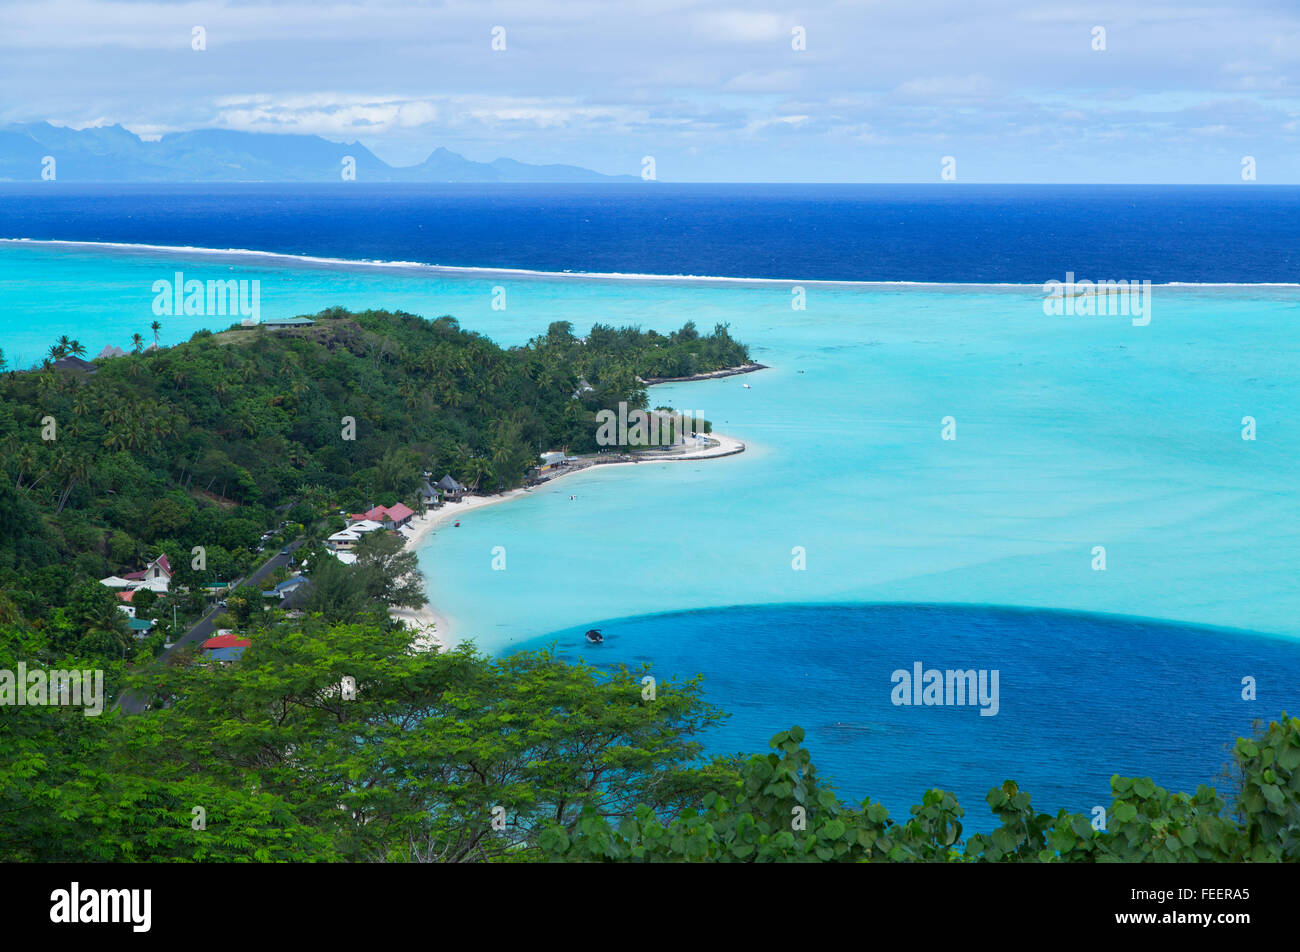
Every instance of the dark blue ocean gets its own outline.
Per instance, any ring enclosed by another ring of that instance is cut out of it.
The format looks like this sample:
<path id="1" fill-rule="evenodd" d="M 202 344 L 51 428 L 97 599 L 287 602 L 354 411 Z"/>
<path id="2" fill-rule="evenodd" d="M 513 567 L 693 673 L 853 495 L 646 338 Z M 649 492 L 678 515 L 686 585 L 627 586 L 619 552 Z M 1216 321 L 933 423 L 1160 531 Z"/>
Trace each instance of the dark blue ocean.
<path id="1" fill-rule="evenodd" d="M 705 675 L 706 696 L 732 716 L 705 739 L 713 752 L 766 752 L 772 734 L 798 723 L 820 773 L 849 798 L 882 801 L 895 819 L 905 818 L 929 786 L 953 791 L 967 812 L 967 829 L 984 831 L 996 825 L 983 797 L 1010 778 L 1031 794 L 1036 809 L 1054 814 L 1062 807 L 1081 814 L 1111 803 L 1111 776 L 1148 776 L 1169 790 L 1194 792 L 1198 784 L 1210 784 L 1230 799 L 1231 781 L 1223 779 L 1235 737 L 1250 734 L 1254 720 L 1300 711 L 1300 647 L 1293 639 L 1088 614 L 966 606 L 910 605 L 775 605 L 651 615 L 601 622 L 604 644 L 589 645 L 579 627 L 520 647 L 553 650 L 561 657 L 600 666 L 650 664 L 657 679 Z M 919 662 L 926 668 L 999 670 L 997 714 L 983 717 L 978 706 L 894 705 L 891 673 Z M 1244 701 L 1242 678 L 1256 678 L 1257 699 Z"/>
<path id="2" fill-rule="evenodd" d="M 337 185 L 93 186 L 53 183 L 0 185 L 0 237 L 234 248 L 336 258 L 418 262 L 439 265 L 538 270 L 872 281 L 1041 283 L 1070 271 L 1093 277 L 1193 283 L 1266 283 L 1300 281 L 1300 187 L 877 185 L 371 185 L 341 182 Z"/>

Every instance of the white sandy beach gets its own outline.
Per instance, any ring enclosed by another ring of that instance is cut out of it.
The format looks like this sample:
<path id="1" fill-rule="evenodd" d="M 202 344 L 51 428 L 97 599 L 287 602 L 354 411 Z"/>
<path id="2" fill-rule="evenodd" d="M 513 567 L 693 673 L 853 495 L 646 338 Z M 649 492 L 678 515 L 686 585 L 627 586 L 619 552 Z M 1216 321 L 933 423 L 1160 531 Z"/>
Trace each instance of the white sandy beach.
<path id="1" fill-rule="evenodd" d="M 413 518 L 410 523 L 411 532 L 406 535 L 406 546 L 416 550 L 428 535 L 440 526 L 456 522 L 473 510 L 509 501 L 550 485 L 567 476 L 593 469 L 667 462 L 692 461 L 729 456 L 744 452 L 745 444 L 740 440 L 720 434 L 709 434 L 715 445 L 650 459 L 576 466 L 551 478 L 542 486 L 516 489 L 497 495 L 467 497 L 458 502 L 451 502 Z M 430 603 L 419 609 L 401 608 L 390 609 L 391 617 L 403 621 L 416 632 L 412 642 L 418 649 L 445 651 L 454 645 L 449 620 Z"/>

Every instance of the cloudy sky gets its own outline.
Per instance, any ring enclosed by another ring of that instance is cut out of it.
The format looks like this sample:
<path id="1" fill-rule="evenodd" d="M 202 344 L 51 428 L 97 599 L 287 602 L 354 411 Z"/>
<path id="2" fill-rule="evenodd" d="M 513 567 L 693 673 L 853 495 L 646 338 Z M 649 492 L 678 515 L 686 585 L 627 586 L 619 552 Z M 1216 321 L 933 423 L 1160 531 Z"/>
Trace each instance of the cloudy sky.
<path id="1" fill-rule="evenodd" d="M 337 141 L 359 140 L 392 164 L 413 164 L 441 145 L 481 161 L 504 155 L 530 162 L 567 162 L 611 173 L 640 173 L 642 156 L 653 155 L 661 181 L 937 182 L 944 156 L 953 156 L 958 182 L 1241 182 L 1242 157 L 1254 156 L 1259 183 L 1300 183 L 1300 0 L 1103 0 L 904 0 L 803 2 L 658 0 L 449 0 L 445 2 L 153 2 L 130 0 L 0 0 L 0 124 L 37 120 L 76 126 L 118 123 L 143 136 L 196 128 L 312 133 Z M 207 49 L 194 50 L 195 27 L 202 27 Z M 496 27 L 504 29 L 504 49 L 492 49 Z"/>

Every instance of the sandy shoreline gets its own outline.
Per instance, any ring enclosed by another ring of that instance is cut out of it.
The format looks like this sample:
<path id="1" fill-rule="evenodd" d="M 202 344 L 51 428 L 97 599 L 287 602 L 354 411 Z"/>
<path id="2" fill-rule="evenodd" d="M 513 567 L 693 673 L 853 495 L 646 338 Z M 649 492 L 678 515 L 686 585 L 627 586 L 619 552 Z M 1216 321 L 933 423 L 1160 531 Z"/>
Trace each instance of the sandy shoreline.
<path id="1" fill-rule="evenodd" d="M 407 548 L 417 549 L 430 533 L 439 526 L 456 521 L 473 510 L 508 501 L 530 493 L 535 487 L 514 489 L 498 495 L 466 497 L 459 502 L 451 502 L 413 518 L 409 524 L 410 533 L 404 533 Z M 438 612 L 431 603 L 419 609 L 401 608 L 390 609 L 390 616 L 405 623 L 414 630 L 413 644 L 420 650 L 446 651 L 455 644 L 448 618 Z M 596 468 L 641 465 L 645 463 L 692 461 L 730 456 L 744 452 L 745 444 L 740 440 L 719 434 L 708 434 L 716 445 L 655 457 L 573 467 L 550 478 L 542 486 L 549 485 L 574 474 Z"/>

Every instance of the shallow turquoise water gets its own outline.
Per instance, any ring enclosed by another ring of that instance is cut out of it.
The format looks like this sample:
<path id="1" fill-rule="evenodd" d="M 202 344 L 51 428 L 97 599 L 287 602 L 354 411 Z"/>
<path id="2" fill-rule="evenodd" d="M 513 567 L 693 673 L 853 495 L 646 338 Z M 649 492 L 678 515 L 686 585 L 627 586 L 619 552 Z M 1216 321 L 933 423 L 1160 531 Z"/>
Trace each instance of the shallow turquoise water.
<path id="1" fill-rule="evenodd" d="M 1295 289 L 1156 287 L 1152 322 L 1136 328 L 1125 318 L 1045 318 L 1037 288 L 809 285 L 806 311 L 793 311 L 788 286 L 447 274 L 429 270 L 309 264 L 291 259 L 64 249 L 0 243 L 0 339 L 8 359 L 38 355 L 62 332 L 81 339 L 92 352 L 149 330 L 153 281 L 172 276 L 258 278 L 265 317 L 310 312 L 334 304 L 456 314 L 466 326 L 508 344 L 522 342 L 555 319 L 671 327 L 689 318 L 705 328 L 724 320 L 770 369 L 740 378 L 656 387 L 651 401 L 696 410 L 750 446 L 740 457 L 696 463 L 645 464 L 586 472 L 435 533 L 421 555 L 436 605 L 452 618 L 456 633 L 493 650 L 594 618 L 747 603 L 845 601 L 1005 604 L 1098 611 L 1292 634 L 1300 632 L 1296 477 L 1300 440 Z M 228 319 L 163 318 L 164 344 Z M 507 310 L 492 311 L 492 287 L 506 287 Z M 1106 547 L 1107 571 L 1092 571 L 1094 545 Z M 1245 415 L 1257 419 L 1258 439 L 1240 439 Z M 955 417 L 957 440 L 941 440 L 941 419 Z M 507 549 L 507 570 L 493 572 L 491 551 Z M 806 552 L 806 570 L 791 568 L 795 546 Z"/>

